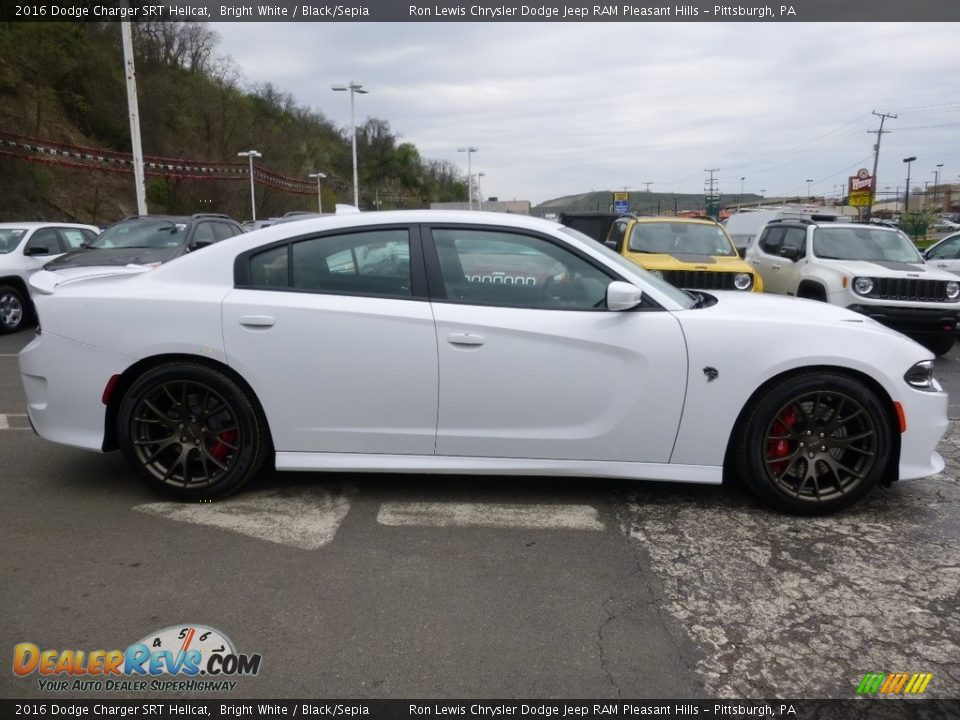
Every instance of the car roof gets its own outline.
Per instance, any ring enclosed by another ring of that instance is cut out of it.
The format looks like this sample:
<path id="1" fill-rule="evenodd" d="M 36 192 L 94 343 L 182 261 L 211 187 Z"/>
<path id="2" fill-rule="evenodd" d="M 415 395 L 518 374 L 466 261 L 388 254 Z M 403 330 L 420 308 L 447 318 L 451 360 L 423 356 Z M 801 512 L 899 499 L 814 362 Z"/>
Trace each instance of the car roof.
<path id="1" fill-rule="evenodd" d="M 641 216 L 634 219 L 639 223 L 678 223 L 697 224 L 711 226 L 716 226 L 720 224 L 710 218 L 690 217 L 655 216 Z"/>
<path id="2" fill-rule="evenodd" d="M 92 229 L 99 232 L 99 228 L 90 224 L 78 223 L 49 222 L 33 221 L 28 221 L 26 222 L 10 222 L 0 223 L 0 229 L 34 229 L 44 227 L 56 227 L 77 228 Z"/>

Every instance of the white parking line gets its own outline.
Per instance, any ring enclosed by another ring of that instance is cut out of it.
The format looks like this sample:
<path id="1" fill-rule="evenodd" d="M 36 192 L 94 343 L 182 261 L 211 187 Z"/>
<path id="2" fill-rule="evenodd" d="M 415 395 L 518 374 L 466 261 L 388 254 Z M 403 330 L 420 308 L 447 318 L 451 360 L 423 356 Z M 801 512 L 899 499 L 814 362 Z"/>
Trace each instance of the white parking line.
<path id="1" fill-rule="evenodd" d="M 602 530 L 606 526 L 599 520 L 596 508 L 587 505 L 511 504 L 477 503 L 383 503 L 376 519 L 381 524 L 389 526 L 474 527 L 544 529 Z"/>
<path id="2" fill-rule="evenodd" d="M 133 510 L 176 521 L 211 526 L 271 542 L 307 550 L 317 549 L 333 540 L 341 523 L 349 511 L 352 488 L 347 488 L 342 492 L 334 492 L 321 488 L 285 489 L 245 493 L 237 497 L 211 503 L 189 504 L 170 502 L 151 503 L 137 506 Z"/>
<path id="3" fill-rule="evenodd" d="M 0 357 L 5 358 L 13 358 L 18 357 L 19 353 L 15 353 L 13 354 L 0 354 Z"/>
<path id="4" fill-rule="evenodd" d="M 24 418 L 28 416 L 24 413 L 10 413 L 6 414 L 0 414 L 0 430 L 30 430 L 30 427 L 20 427 L 22 426 L 11 427 L 10 418 Z M 14 423 L 18 425 L 20 423 Z"/>

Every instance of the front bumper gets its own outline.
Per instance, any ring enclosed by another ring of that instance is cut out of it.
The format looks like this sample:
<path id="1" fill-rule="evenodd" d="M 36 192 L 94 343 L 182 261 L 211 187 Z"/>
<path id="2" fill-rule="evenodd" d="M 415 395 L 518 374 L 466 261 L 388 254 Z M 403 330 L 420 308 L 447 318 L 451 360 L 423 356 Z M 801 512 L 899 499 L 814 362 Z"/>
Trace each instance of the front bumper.
<path id="1" fill-rule="evenodd" d="M 956 333 L 960 322 L 960 307 L 956 310 L 917 308 L 862 304 L 848 305 L 849 310 L 865 315 L 888 327 L 908 335 L 915 334 L 933 334 Z"/>

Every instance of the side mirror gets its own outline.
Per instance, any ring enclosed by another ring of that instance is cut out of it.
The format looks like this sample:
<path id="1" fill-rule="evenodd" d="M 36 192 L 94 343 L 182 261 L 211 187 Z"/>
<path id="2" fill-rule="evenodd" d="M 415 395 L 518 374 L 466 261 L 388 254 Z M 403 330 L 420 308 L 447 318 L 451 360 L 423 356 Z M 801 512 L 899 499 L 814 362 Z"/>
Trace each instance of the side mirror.
<path id="1" fill-rule="evenodd" d="M 791 246 L 785 246 L 781 248 L 780 253 L 781 256 L 794 262 L 801 256 L 800 250 L 798 248 Z"/>
<path id="2" fill-rule="evenodd" d="M 44 246 L 34 246 L 26 249 L 26 256 L 36 256 L 47 255 L 51 254 L 49 248 Z"/>
<path id="3" fill-rule="evenodd" d="M 191 250 L 195 251 L 212 245 L 215 243 L 213 241 L 201 240 L 199 241 L 193 241 Z"/>
<path id="4" fill-rule="evenodd" d="M 642 290 L 629 283 L 621 281 L 613 281 L 607 286 L 606 297 L 606 305 L 609 310 L 618 311 L 622 311 L 631 309 L 639 305 L 642 299 Z"/>
<path id="5" fill-rule="evenodd" d="M 929 248 L 922 251 L 921 254 L 924 259 L 930 259 L 930 248 Z"/>

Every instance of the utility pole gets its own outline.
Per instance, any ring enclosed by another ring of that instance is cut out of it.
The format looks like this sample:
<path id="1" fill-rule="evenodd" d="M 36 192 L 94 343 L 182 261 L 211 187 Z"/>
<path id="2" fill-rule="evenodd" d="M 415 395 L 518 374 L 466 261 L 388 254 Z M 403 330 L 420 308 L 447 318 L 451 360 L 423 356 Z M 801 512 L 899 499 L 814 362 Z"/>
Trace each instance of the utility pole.
<path id="1" fill-rule="evenodd" d="M 705 181 L 705 194 L 706 214 L 715 219 L 719 219 L 720 203 L 720 198 L 717 187 L 717 181 L 714 177 L 715 173 L 719 172 L 719 168 L 707 169 L 703 171 L 709 173 L 709 180 Z"/>
<path id="2" fill-rule="evenodd" d="M 650 192 L 650 186 L 654 183 L 650 182 L 643 182 L 642 184 L 646 186 L 645 190 L 646 194 Z"/>
<path id="3" fill-rule="evenodd" d="M 874 147 L 875 152 L 872 177 L 872 195 L 875 197 L 876 190 L 878 186 L 877 179 L 877 173 L 879 154 L 882 135 L 890 132 L 883 130 L 884 123 L 887 118 L 897 119 L 897 115 L 872 111 L 872 114 L 880 117 L 880 126 L 878 130 L 866 132 L 876 134 L 877 138 Z M 866 218 L 868 221 L 872 216 L 872 208 L 873 202 L 867 207 Z"/>
<path id="4" fill-rule="evenodd" d="M 130 129 L 135 187 L 138 215 L 146 215 L 147 211 L 145 187 L 145 173 L 140 129 L 135 67 L 132 40 L 132 31 L 130 21 L 121 21 L 122 42 L 128 106 L 128 114 Z"/>

